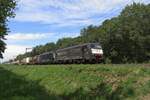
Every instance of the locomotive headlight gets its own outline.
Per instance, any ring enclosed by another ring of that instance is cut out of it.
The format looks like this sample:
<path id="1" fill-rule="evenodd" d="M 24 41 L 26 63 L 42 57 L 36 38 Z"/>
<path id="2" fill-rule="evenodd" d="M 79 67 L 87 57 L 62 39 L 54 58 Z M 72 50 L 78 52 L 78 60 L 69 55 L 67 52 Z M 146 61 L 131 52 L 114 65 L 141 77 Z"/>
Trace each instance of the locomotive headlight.
<path id="1" fill-rule="evenodd" d="M 91 49 L 93 55 L 94 54 L 103 54 L 103 53 L 102 49 Z"/>

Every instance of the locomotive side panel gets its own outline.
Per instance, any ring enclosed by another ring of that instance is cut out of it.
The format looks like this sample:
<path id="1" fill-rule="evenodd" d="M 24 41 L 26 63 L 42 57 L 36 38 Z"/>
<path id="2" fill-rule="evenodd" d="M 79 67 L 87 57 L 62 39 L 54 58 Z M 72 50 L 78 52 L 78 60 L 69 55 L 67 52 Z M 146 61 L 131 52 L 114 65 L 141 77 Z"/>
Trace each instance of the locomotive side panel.
<path id="1" fill-rule="evenodd" d="M 80 45 L 79 47 L 75 47 L 69 48 L 62 50 L 60 50 L 56 51 L 56 61 L 69 61 L 83 59 L 83 53 L 82 48 Z"/>
<path id="2" fill-rule="evenodd" d="M 82 55 L 83 51 L 82 53 L 82 47 L 76 47 L 69 50 L 69 52 L 68 57 L 69 55 L 69 59 L 74 60 L 78 59 L 82 59 L 83 57 L 83 53 Z"/>

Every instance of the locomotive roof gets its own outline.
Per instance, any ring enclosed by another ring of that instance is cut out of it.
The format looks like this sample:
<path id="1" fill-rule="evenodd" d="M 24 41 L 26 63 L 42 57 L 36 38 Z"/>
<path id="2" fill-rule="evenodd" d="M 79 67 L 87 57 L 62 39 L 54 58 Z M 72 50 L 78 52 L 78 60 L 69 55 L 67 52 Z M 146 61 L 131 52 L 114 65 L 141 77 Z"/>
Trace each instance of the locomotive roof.
<path id="1" fill-rule="evenodd" d="M 81 44 L 68 47 L 56 50 L 56 51 L 60 51 L 69 49 L 73 48 L 80 47 L 93 44 L 97 44 L 101 45 L 98 43 L 83 43 L 85 44 Z"/>

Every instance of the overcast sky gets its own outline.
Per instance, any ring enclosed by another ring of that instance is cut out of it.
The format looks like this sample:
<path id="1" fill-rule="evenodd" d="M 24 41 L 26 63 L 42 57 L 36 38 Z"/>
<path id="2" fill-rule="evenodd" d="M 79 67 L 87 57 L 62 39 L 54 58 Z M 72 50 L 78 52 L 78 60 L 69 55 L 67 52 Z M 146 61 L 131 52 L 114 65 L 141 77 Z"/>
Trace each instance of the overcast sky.
<path id="1" fill-rule="evenodd" d="M 16 16 L 14 19 L 10 19 L 10 23 L 9 21 L 8 26 L 9 27 L 11 32 L 8 34 L 6 44 L 7 42 L 7 48 L 5 52 L 3 61 L 14 58 L 17 55 L 25 52 L 25 48 L 32 47 L 33 47 L 40 44 L 44 44 L 48 42 L 56 42 L 59 38 L 66 37 L 75 37 L 80 35 L 80 30 L 85 27 L 92 24 L 95 25 L 100 25 L 104 20 L 109 19 L 118 15 L 124 7 L 128 4 L 132 4 L 133 1 L 135 2 L 139 2 L 147 4 L 150 3 L 150 0 L 22 0 L 18 0 L 18 5 L 16 11 Z"/>

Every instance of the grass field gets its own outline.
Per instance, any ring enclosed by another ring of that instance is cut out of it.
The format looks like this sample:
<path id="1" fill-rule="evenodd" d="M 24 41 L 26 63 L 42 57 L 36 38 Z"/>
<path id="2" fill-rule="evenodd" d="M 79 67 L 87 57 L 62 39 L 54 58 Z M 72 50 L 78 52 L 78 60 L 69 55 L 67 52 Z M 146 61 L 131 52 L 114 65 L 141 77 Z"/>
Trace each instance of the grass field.
<path id="1" fill-rule="evenodd" d="M 119 65 L 96 65 L 92 64 L 94 65 L 0 65 L 0 100 L 121 100 L 125 99 L 130 100 L 148 100 L 149 97 L 150 99 L 150 65 L 146 64 L 141 64 L 137 65 L 133 64 Z"/>

